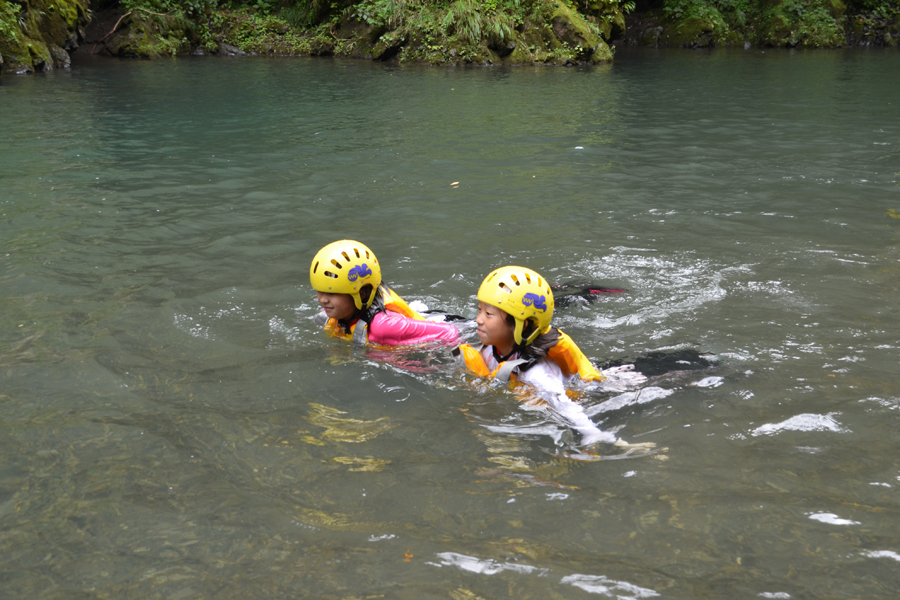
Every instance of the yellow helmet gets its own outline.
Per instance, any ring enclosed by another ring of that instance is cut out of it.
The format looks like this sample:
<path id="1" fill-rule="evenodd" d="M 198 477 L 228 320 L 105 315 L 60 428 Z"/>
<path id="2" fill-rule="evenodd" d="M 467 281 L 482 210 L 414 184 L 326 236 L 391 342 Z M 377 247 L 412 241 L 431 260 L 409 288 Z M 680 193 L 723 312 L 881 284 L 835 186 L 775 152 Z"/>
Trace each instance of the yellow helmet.
<path id="1" fill-rule="evenodd" d="M 369 309 L 376 296 L 375 292 L 382 280 L 380 267 L 375 256 L 369 248 L 360 242 L 349 240 L 340 240 L 323 247 L 314 257 L 310 270 L 310 281 L 313 288 L 318 292 L 348 294 L 352 296 L 357 309 L 363 310 L 363 303 L 359 293 L 360 289 L 370 283 L 373 289 L 364 307 Z"/>
<path id="2" fill-rule="evenodd" d="M 522 345 L 531 344 L 538 335 L 547 331 L 550 325 L 554 308 L 553 294 L 547 281 L 536 272 L 527 268 L 515 266 L 507 266 L 498 269 L 489 274 L 480 286 L 477 296 L 478 300 L 498 308 L 513 316 L 516 322 L 514 334 L 515 343 Z M 522 336 L 526 321 L 531 319 L 536 320 L 536 328 L 523 343 Z"/>

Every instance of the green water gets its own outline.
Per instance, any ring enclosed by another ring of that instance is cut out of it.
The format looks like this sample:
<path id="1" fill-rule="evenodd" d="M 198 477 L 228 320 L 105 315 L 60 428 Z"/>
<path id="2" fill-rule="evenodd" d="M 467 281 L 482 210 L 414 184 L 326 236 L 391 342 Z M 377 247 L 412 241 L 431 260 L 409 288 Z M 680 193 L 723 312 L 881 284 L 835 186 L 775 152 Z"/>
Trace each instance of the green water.
<path id="1" fill-rule="evenodd" d="M 898 313 L 900 238 L 900 53 L 850 50 L 810 52 L 620 52 L 614 65 L 588 69 L 434 69 L 324 60 L 192 60 L 132 62 L 79 58 L 72 70 L 0 82 L 0 598 L 382 598 L 471 600 L 505 598 L 894 598 L 900 585 Z M 317 307 L 306 275 L 315 250 L 342 236 L 361 239 L 377 253 L 387 281 L 406 299 L 467 316 L 474 316 L 476 287 L 491 267 L 524 263 L 556 282 L 579 280 L 628 289 L 594 304 L 560 309 L 554 320 L 598 363 L 668 349 L 694 348 L 718 356 L 716 368 L 665 374 L 628 393 L 592 389 L 581 396 L 596 422 L 630 441 L 654 441 L 661 451 L 650 457 L 589 462 L 556 457 L 573 443 L 564 426 L 542 411 L 525 409 L 507 390 L 490 390 L 457 371 L 444 351 L 367 352 L 326 336 L 311 323 Z"/>

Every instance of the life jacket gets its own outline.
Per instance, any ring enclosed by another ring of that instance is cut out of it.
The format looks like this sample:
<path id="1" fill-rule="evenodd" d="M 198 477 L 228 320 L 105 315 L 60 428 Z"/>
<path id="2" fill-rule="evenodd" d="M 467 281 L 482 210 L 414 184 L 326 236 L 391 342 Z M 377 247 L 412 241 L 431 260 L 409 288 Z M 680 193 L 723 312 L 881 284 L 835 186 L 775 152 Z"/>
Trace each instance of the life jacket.
<path id="1" fill-rule="evenodd" d="M 427 320 L 423 316 L 412 309 L 405 300 L 382 283 L 376 290 L 376 299 L 370 307 L 362 312 L 358 318 L 350 324 L 350 334 L 345 329 L 336 319 L 327 317 L 324 312 L 318 313 L 315 319 L 316 324 L 322 325 L 329 335 L 364 345 L 368 342 L 368 324 L 380 312 L 394 312 L 415 320 Z"/>
<path id="2" fill-rule="evenodd" d="M 602 381 L 606 378 L 595 368 L 573 340 L 567 334 L 557 329 L 559 337 L 557 343 L 548 350 L 547 356 L 557 364 L 565 376 L 569 377 L 576 374 L 584 381 Z M 494 378 L 503 381 L 514 381 L 514 374 L 517 367 L 535 361 L 526 359 L 515 359 L 502 362 L 491 372 L 481 353 L 482 345 L 462 344 L 453 350 L 453 355 L 467 368 L 478 376 Z"/>

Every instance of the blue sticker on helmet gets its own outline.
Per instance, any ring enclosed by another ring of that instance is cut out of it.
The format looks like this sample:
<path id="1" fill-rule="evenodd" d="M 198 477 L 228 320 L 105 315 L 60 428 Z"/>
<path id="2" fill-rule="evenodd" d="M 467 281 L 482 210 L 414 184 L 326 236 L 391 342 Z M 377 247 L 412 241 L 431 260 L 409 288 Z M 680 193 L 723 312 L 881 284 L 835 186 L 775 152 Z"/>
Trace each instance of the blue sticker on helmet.
<path id="1" fill-rule="evenodd" d="M 534 306 L 534 308 L 539 309 L 543 311 L 547 311 L 546 297 L 543 295 L 539 295 L 532 293 L 527 293 L 523 296 L 522 303 L 526 306 Z"/>
<path id="2" fill-rule="evenodd" d="M 350 282 L 356 281 L 359 277 L 364 278 L 372 275 L 372 270 L 368 267 L 366 263 L 364 263 L 349 270 L 348 274 L 348 278 Z"/>

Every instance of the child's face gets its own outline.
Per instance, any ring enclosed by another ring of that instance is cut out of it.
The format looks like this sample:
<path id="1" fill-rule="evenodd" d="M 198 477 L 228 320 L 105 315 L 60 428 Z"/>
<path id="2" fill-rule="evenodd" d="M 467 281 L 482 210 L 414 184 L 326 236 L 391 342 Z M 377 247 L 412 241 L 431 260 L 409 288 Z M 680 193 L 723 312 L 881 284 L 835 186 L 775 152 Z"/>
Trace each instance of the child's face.
<path id="1" fill-rule="evenodd" d="M 479 311 L 476 320 L 478 337 L 482 344 L 495 346 L 501 354 L 507 354 L 511 352 L 514 345 L 514 329 L 507 323 L 507 313 L 493 306 L 479 301 Z"/>
<path id="2" fill-rule="evenodd" d="M 340 320 L 349 320 L 354 316 L 357 310 L 352 296 L 348 294 L 317 292 L 317 298 L 324 311 L 329 318 L 334 318 Z"/>

